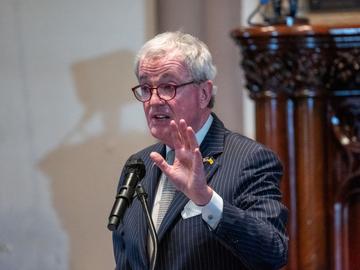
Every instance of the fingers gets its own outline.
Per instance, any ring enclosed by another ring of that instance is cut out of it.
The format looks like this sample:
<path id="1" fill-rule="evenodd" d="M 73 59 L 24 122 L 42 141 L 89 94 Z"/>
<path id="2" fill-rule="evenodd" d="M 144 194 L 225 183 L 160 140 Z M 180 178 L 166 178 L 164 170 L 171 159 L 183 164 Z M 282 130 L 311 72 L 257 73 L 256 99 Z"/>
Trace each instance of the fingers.
<path id="1" fill-rule="evenodd" d="M 187 127 L 186 132 L 188 140 L 189 148 L 195 150 L 193 151 L 199 150 L 198 148 L 199 146 L 197 142 L 196 136 L 194 131 L 191 127 Z"/>
<path id="2" fill-rule="evenodd" d="M 185 120 L 181 118 L 178 125 L 177 125 L 175 121 L 171 121 L 170 124 L 171 130 L 171 134 L 175 150 L 176 149 L 183 149 L 193 151 L 198 147 L 198 144 L 196 138 L 195 133 L 192 127 L 188 126 Z"/>
<path id="3" fill-rule="evenodd" d="M 150 155 L 150 157 L 155 164 L 155 165 L 159 167 L 161 171 L 162 171 L 166 174 L 170 170 L 170 166 L 166 161 L 159 153 L 155 152 L 151 152 Z"/>
<path id="4" fill-rule="evenodd" d="M 202 161 L 202 155 L 199 149 L 200 148 L 195 148 L 194 152 L 195 156 L 195 164 L 203 164 Z"/>
<path id="5" fill-rule="evenodd" d="M 182 148 L 182 140 L 183 140 L 179 131 L 179 130 L 178 126 L 174 120 L 173 119 L 170 123 L 171 135 L 173 143 L 174 149 L 178 149 Z"/>

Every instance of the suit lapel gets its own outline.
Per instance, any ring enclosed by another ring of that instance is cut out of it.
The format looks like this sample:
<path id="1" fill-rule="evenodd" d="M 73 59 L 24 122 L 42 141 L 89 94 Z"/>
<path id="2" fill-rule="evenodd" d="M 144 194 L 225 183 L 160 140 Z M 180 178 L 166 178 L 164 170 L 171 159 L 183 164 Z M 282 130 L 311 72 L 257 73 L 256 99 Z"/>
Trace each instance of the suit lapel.
<path id="1" fill-rule="evenodd" d="M 226 130 L 223 124 L 217 117 L 213 112 L 212 115 L 214 118 L 213 122 L 208 132 L 200 146 L 200 150 L 202 154 L 204 162 L 204 168 L 207 180 L 208 183 L 211 178 L 221 164 L 217 161 L 217 157 L 223 152 L 224 142 L 224 138 Z M 174 222 L 176 222 L 176 218 L 180 218 L 180 214 L 186 204 L 189 200 L 184 194 L 177 191 L 172 202 L 170 205 L 168 210 L 164 217 L 163 222 L 160 226 L 158 232 L 158 237 L 160 243 L 165 234 Z"/>
<path id="2" fill-rule="evenodd" d="M 215 157 L 217 156 L 223 152 L 224 144 L 224 140 L 225 134 L 227 131 L 224 126 L 223 124 L 217 117 L 213 112 L 212 115 L 214 119 L 212 124 L 208 132 L 200 146 L 200 150 L 202 154 L 203 158 L 210 157 Z"/>

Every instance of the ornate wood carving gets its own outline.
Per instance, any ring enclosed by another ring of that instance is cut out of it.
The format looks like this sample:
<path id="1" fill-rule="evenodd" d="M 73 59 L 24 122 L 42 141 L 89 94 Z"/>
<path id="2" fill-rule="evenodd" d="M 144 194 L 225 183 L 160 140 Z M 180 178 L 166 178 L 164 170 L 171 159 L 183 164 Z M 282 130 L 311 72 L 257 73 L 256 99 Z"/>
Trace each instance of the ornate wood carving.
<path id="1" fill-rule="evenodd" d="M 343 90 L 348 89 L 359 90 L 360 80 L 360 36 L 357 40 L 358 44 L 353 44 L 354 46 L 358 46 L 354 48 L 337 50 L 334 52 L 332 64 L 328 73 L 326 86 L 330 90 Z"/>
<path id="2" fill-rule="evenodd" d="M 351 270 L 360 269 L 360 215 L 360 26 L 339 26 L 335 27 L 323 26 L 299 25 L 290 27 L 280 25 L 233 30 L 231 34 L 240 47 L 242 54 L 242 63 L 250 96 L 256 101 L 256 133 L 257 139 L 275 150 L 283 161 L 285 170 L 282 186 L 285 202 L 290 210 L 290 221 L 289 225 L 290 245 L 289 263 L 286 269 L 296 270 L 311 269 Z"/>

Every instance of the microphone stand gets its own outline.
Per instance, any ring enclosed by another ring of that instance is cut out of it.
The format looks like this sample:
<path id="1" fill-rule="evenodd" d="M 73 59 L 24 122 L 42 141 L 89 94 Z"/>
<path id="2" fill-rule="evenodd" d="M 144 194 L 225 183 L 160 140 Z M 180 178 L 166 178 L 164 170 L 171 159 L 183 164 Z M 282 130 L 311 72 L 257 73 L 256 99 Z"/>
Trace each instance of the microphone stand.
<path id="1" fill-rule="evenodd" d="M 136 188 L 137 197 L 140 201 L 143 207 L 143 209 L 145 213 L 148 225 L 149 228 L 153 246 L 153 250 L 151 258 L 151 265 L 150 269 L 154 270 L 155 268 L 157 256 L 158 248 L 158 239 L 154 224 L 153 223 L 149 210 L 147 202 L 147 194 L 141 184 L 139 183 Z"/>

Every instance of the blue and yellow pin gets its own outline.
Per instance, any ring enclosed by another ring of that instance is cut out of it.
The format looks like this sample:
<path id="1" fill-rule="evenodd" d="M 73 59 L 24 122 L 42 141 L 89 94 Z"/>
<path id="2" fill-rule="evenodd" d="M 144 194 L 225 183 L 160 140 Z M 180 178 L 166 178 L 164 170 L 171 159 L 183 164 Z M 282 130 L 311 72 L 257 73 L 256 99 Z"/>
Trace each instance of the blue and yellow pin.
<path id="1" fill-rule="evenodd" d="M 211 165 L 214 163 L 214 159 L 211 157 L 204 157 L 203 159 L 203 163 L 209 163 Z"/>

